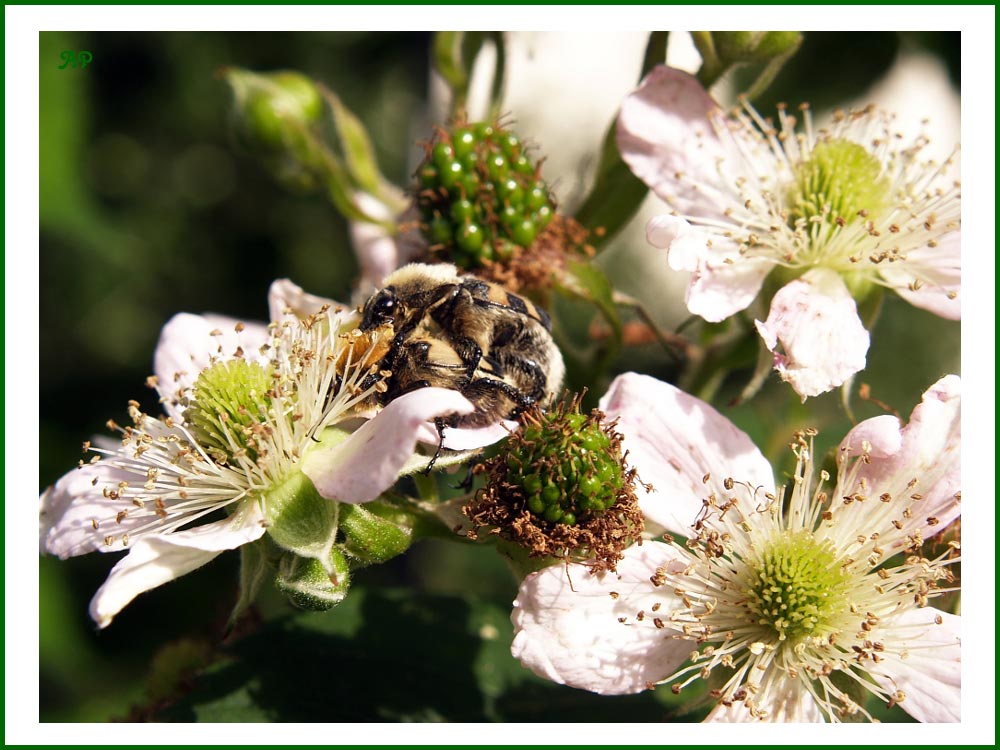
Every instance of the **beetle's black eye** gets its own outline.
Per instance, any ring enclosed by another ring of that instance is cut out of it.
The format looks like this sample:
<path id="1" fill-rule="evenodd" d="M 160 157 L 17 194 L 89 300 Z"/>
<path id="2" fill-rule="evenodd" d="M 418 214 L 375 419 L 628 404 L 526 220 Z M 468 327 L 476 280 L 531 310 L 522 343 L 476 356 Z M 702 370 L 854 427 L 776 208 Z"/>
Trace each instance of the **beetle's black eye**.
<path id="1" fill-rule="evenodd" d="M 359 327 L 363 330 L 368 330 L 392 321 L 398 307 L 398 298 L 391 289 L 384 289 L 372 296 L 364 307 L 362 321 Z"/>

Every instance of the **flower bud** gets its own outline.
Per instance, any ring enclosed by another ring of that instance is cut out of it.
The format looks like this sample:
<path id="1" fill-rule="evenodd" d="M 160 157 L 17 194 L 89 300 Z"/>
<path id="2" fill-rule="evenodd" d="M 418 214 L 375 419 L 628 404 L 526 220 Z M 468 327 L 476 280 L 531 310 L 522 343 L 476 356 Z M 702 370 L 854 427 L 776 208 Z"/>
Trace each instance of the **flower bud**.
<path id="1" fill-rule="evenodd" d="M 324 167 L 318 140 L 312 129 L 320 122 L 324 111 L 323 99 L 316 85 L 306 76 L 292 71 L 258 74 L 234 68 L 225 70 L 225 77 L 234 92 L 233 119 L 238 137 L 250 151 L 264 160 L 269 170 L 287 187 L 298 190 L 316 190 Z"/>
<path id="2" fill-rule="evenodd" d="M 586 416 L 580 412 L 580 397 L 564 400 L 545 413 L 537 409 L 525 415 L 525 428 L 510 436 L 502 452 L 481 467 L 488 476 L 486 486 L 477 493 L 475 500 L 464 509 L 466 514 L 478 527 L 493 527 L 492 532 L 529 550 L 530 556 L 593 558 L 598 569 L 613 569 L 624 548 L 640 537 L 643 525 L 634 489 L 637 478 L 635 470 L 627 468 L 622 449 L 622 436 L 603 420 L 604 414 L 596 409 Z"/>
<path id="3" fill-rule="evenodd" d="M 716 31 L 711 34 L 719 60 L 725 65 L 740 63 L 765 63 L 773 59 L 790 54 L 796 50 L 803 40 L 801 32 L 787 31 L 754 32 L 748 31 Z"/>
<path id="4" fill-rule="evenodd" d="M 257 74 L 237 69 L 231 69 L 226 72 L 226 77 L 234 92 L 237 121 L 242 133 L 251 144 L 268 150 L 279 151 L 302 141 L 302 131 L 319 122 L 323 112 L 323 100 L 314 83 L 305 75 L 292 71 L 284 71 L 266 74 Z"/>
<path id="5" fill-rule="evenodd" d="M 375 501 L 360 505 L 341 505 L 340 514 L 340 530 L 344 536 L 343 549 L 352 557 L 364 564 L 385 562 L 405 552 L 410 545 L 412 538 L 412 518 L 403 511 L 385 503 Z"/>
<path id="6" fill-rule="evenodd" d="M 327 610 L 340 603 L 347 594 L 350 583 L 349 566 L 344 554 L 334 547 L 330 552 L 328 564 L 324 565 L 319 559 L 302 557 L 290 552 L 285 553 L 279 560 L 277 573 L 275 579 L 275 585 L 294 605 L 304 609 L 319 611 Z"/>

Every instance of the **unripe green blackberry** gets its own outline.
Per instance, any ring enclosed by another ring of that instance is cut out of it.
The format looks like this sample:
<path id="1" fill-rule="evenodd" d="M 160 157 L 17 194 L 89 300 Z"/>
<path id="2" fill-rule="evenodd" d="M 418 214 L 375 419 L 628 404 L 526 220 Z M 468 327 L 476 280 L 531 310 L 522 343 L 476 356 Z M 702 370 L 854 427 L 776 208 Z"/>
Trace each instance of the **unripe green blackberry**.
<path id="1" fill-rule="evenodd" d="M 530 556 L 592 558 L 598 568 L 613 569 L 624 548 L 639 538 L 643 525 L 634 489 L 637 478 L 635 470 L 626 467 L 622 446 L 622 437 L 597 409 L 583 415 L 579 398 L 564 399 L 547 412 L 535 409 L 524 416 L 524 427 L 508 439 L 502 452 L 482 466 L 481 471 L 488 474 L 487 482 L 464 512 L 478 527 L 493 527 L 498 535 L 528 549 Z"/>
<path id="2" fill-rule="evenodd" d="M 507 455 L 503 481 L 512 486 L 519 485 L 525 494 L 527 507 L 536 516 L 550 522 L 574 525 L 606 510 L 615 504 L 623 473 L 620 446 L 612 446 L 612 438 L 604 431 L 598 417 L 576 413 L 558 414 L 558 419 L 525 426 L 522 436 L 522 450 Z"/>
<path id="3" fill-rule="evenodd" d="M 554 205 L 548 190 L 518 137 L 498 126 L 485 123 L 465 123 L 449 131 L 441 131 L 417 171 L 417 203 L 421 216 L 421 227 L 433 251 L 464 269 L 475 269 L 494 259 L 511 257 L 514 247 L 529 248 L 554 215 Z"/>

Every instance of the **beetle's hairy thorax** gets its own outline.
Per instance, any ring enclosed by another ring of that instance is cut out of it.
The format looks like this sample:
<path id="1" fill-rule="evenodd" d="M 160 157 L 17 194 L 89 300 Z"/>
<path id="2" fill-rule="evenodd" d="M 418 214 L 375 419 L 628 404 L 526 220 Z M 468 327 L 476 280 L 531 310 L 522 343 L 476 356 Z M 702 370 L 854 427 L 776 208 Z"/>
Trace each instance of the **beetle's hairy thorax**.
<path id="1" fill-rule="evenodd" d="M 564 370 L 562 360 L 548 330 L 548 316 L 529 302 L 498 286 L 470 277 L 443 277 L 439 268 L 433 267 L 434 275 L 422 275 L 409 266 L 389 278 L 387 286 L 366 303 L 363 327 L 371 328 L 391 314 L 392 340 L 379 368 L 390 373 L 379 399 L 384 404 L 408 392 L 428 385 L 458 390 L 476 405 L 476 412 L 444 420 L 454 426 L 484 426 L 502 419 L 516 419 L 522 411 L 537 403 L 547 403 L 560 387 Z M 395 276 L 402 274 L 403 278 L 393 284 Z"/>

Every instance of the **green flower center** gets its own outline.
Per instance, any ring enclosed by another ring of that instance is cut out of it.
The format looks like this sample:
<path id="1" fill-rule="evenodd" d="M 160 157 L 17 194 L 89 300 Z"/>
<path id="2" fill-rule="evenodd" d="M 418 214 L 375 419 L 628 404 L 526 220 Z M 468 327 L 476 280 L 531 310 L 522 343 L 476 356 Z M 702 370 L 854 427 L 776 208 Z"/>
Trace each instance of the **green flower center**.
<path id="1" fill-rule="evenodd" d="M 848 595 L 849 576 L 840 566 L 838 557 L 830 544 L 817 541 L 809 531 L 800 531 L 793 533 L 785 533 L 772 540 L 755 559 L 750 560 L 744 588 L 745 608 L 751 623 L 771 631 L 778 641 L 794 640 L 819 633 L 831 626 L 848 610 Z"/>
<path id="2" fill-rule="evenodd" d="M 790 224 L 803 219 L 807 221 L 821 216 L 830 222 L 840 219 L 848 223 L 859 221 L 865 216 L 876 215 L 886 207 L 890 198 L 890 182 L 882 173 L 882 165 L 876 157 L 859 144 L 845 139 L 832 139 L 816 144 L 808 158 L 794 167 L 794 182 L 787 196 Z M 830 214 L 824 214 L 828 206 Z"/>
<path id="3" fill-rule="evenodd" d="M 506 482 L 523 490 L 530 513 L 548 522 L 572 525 L 598 515 L 615 504 L 623 485 L 622 457 L 620 448 L 593 417 L 577 413 L 556 414 L 549 414 L 553 418 L 540 424 L 533 424 L 524 428 L 518 451 L 509 453 L 506 459 Z"/>
<path id="4" fill-rule="evenodd" d="M 257 459 L 258 433 L 266 422 L 271 401 L 269 394 L 272 385 L 270 372 L 259 364 L 239 359 L 215 362 L 200 373 L 192 389 L 191 403 L 184 413 L 184 417 L 198 441 L 218 461 L 229 461 L 239 453 L 246 453 L 252 461 Z"/>

